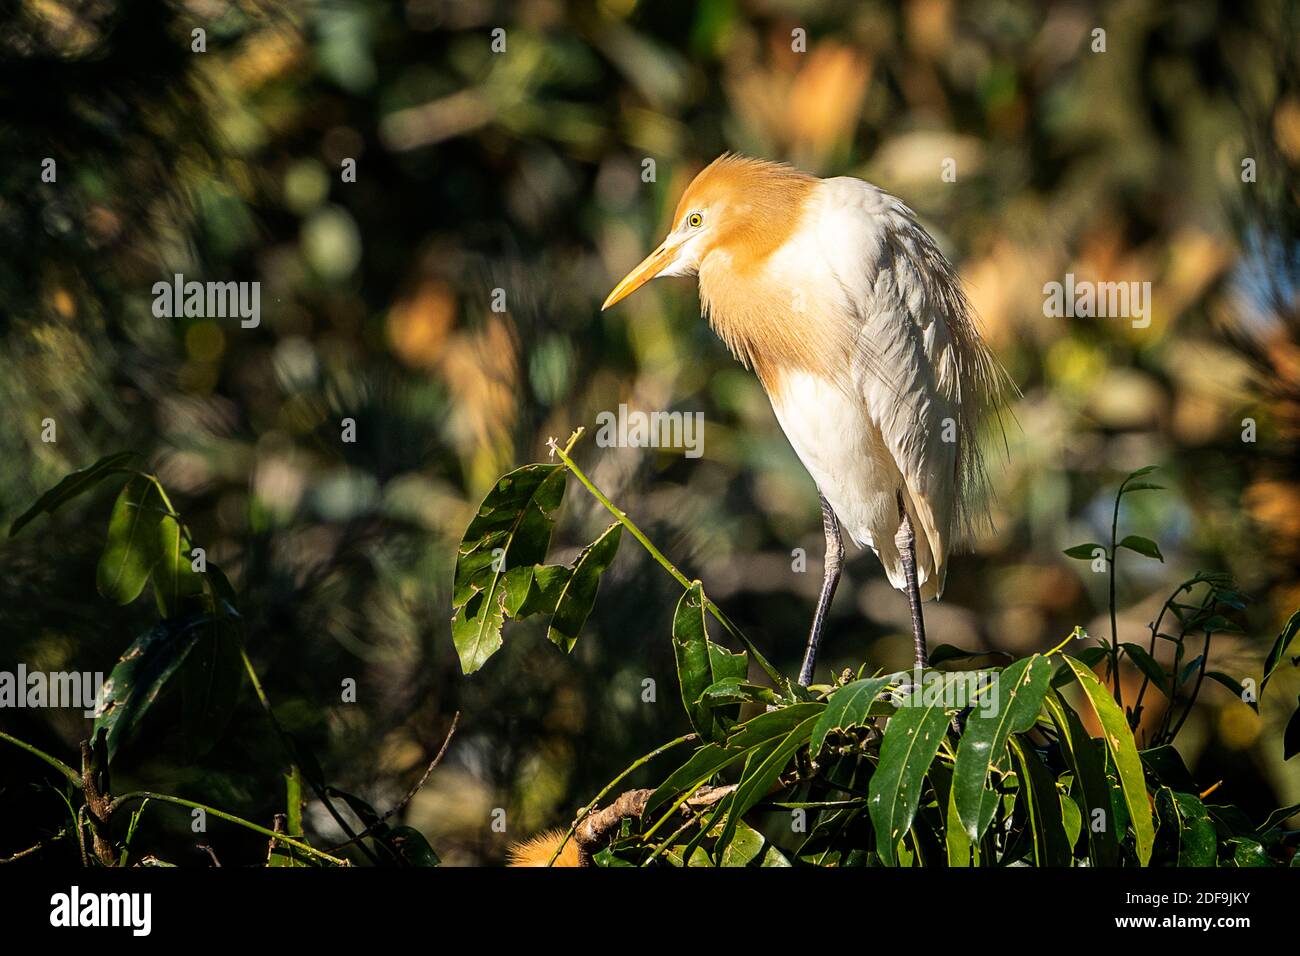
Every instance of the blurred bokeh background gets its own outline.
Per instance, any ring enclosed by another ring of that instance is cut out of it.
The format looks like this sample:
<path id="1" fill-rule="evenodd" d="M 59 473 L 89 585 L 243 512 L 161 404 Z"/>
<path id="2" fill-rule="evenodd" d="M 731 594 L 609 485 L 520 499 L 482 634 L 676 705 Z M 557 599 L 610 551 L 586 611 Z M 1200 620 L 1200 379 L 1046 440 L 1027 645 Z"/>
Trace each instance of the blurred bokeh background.
<path id="1" fill-rule="evenodd" d="M 1143 642 L 1163 597 L 1197 569 L 1230 571 L 1254 601 L 1239 619 L 1246 634 L 1216 639 L 1215 665 L 1240 679 L 1259 676 L 1267 648 L 1300 598 L 1300 87 L 1295 6 L 1266 0 L 1077 2 L 788 0 L 516 0 L 290 0 L 286 3 L 16 0 L 0 28 L 0 517 L 6 525 L 61 475 L 116 450 L 138 450 L 242 596 L 254 661 L 283 723 L 315 751 L 329 779 L 385 808 L 403 796 L 462 712 L 452 750 L 405 814 L 449 863 L 499 863 L 509 841 L 564 822 L 631 759 L 688 729 L 675 694 L 669 627 L 679 588 L 627 538 L 581 640 L 566 658 L 532 620 L 507 629 L 505 648 L 472 678 L 461 676 L 448 628 L 454 549 L 477 503 L 500 472 L 544 456 L 546 438 L 589 428 L 575 455 L 602 488 L 788 672 L 795 672 L 821 574 L 817 499 L 752 376 L 735 363 L 701 320 L 693 282 L 663 279 L 604 315 L 603 295 L 662 235 L 683 185 L 724 148 L 791 161 L 816 174 L 866 177 L 908 201 L 957 265 L 989 339 L 1023 393 L 992 466 L 997 532 L 953 565 L 944 602 L 927 610 L 931 641 L 1020 653 L 1055 645 L 1076 625 L 1105 633 L 1106 579 L 1060 551 L 1107 536 L 1113 488 L 1128 470 L 1155 463 L 1166 490 L 1127 497 L 1122 529 L 1158 540 L 1165 563 L 1123 553 L 1119 593 L 1121 639 Z M 149 601 L 118 609 L 95 595 L 93 574 L 113 493 L 104 488 L 0 545 L 0 669 L 107 670 L 156 613 Z M 246 685 L 228 735 L 210 754 L 197 755 L 162 721 L 121 756 L 113 786 L 174 791 L 265 822 L 282 802 L 282 753 Z M 1282 763 L 1281 733 L 1300 686 L 1288 667 L 1255 715 L 1214 684 L 1179 739 L 1198 783 L 1256 815 L 1300 799 L 1300 767 Z M 854 552 L 831 615 L 822 667 L 904 665 L 910 658 L 906 607 L 869 553 Z M 64 825 L 67 813 L 41 765 L 9 747 L 0 751 L 0 856 Z M 594 447 L 595 414 L 621 404 L 705 413 L 705 454 Z M 153 317 L 151 285 L 180 272 L 189 280 L 261 281 L 262 323 Z M 1152 323 L 1045 317 L 1043 286 L 1066 276 L 1152 283 Z M 75 712 L 4 711 L 0 726 L 70 761 L 89 724 Z M 174 862 L 206 866 L 184 813 L 151 807 L 137 840 Z M 605 524 L 604 513 L 572 484 L 551 560 L 567 560 Z M 207 835 L 225 861 L 253 862 L 265 844 L 228 827 Z M 309 832 L 325 841 L 338 832 L 314 803 Z M 346 677 L 358 680 L 358 704 L 338 701 Z M 356 419 L 357 443 L 339 442 L 342 418 Z M 808 549 L 808 572 L 791 572 L 795 548 Z M 41 442 L 44 418 L 56 419 L 58 442 Z M 658 682 L 657 703 L 642 702 L 644 679 Z M 44 158 L 56 160 L 57 182 L 41 181 Z M 493 809 L 506 810 L 507 833 L 492 831 Z"/>

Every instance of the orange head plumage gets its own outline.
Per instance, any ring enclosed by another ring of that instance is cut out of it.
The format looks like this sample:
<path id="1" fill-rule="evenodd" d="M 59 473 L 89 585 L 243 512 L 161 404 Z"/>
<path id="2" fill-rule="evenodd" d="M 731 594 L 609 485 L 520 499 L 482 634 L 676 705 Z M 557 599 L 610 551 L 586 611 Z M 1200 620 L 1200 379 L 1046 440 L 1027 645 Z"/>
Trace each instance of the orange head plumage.
<path id="1" fill-rule="evenodd" d="M 709 256 L 726 256 L 729 268 L 742 273 L 756 267 L 791 235 L 802 219 L 805 202 L 818 180 L 789 166 L 726 153 L 704 168 L 685 190 L 674 213 L 671 230 L 663 242 L 617 285 L 601 307 L 606 310 L 654 277 L 662 275 L 695 275 Z"/>

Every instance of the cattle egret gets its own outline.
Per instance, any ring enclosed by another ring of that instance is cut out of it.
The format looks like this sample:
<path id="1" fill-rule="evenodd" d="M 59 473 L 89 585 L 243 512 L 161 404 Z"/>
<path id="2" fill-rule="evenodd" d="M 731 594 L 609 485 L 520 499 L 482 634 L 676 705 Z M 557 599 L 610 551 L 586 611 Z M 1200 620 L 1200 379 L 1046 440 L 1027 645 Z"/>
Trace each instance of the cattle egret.
<path id="1" fill-rule="evenodd" d="M 921 603 L 942 594 L 950 554 L 988 519 L 985 473 L 976 433 L 986 413 L 998 410 L 1010 389 L 1009 380 L 981 338 L 955 272 L 905 204 L 865 181 L 847 177 L 819 179 L 785 165 L 725 153 L 699 173 L 682 195 L 666 240 L 614 287 L 601 309 L 607 309 L 656 276 L 697 276 L 702 312 L 733 354 L 757 374 L 785 434 L 818 488 L 826 542 L 824 577 L 800 673 L 800 684 L 810 684 L 825 616 L 838 583 L 844 553 L 840 527 L 859 545 L 874 549 L 894 587 L 907 593 L 918 667 L 928 663 Z"/>

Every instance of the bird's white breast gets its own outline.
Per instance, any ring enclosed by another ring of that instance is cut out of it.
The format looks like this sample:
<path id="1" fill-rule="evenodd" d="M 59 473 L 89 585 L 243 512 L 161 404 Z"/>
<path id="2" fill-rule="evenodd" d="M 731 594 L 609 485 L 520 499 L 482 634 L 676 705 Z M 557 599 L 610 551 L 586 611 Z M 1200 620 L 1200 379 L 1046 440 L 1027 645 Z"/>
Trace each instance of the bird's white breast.
<path id="1" fill-rule="evenodd" d="M 899 525 L 897 498 L 901 491 L 916 531 L 918 575 L 925 598 L 942 592 L 952 515 L 957 446 L 941 437 L 942 422 L 955 418 L 955 403 L 941 384 L 949 343 L 944 321 L 931 309 L 918 277 L 898 267 L 889 244 L 901 241 L 892 229 L 908 225 L 896 200 L 858 179 L 841 178 L 822 181 L 804 223 L 771 258 L 766 271 L 771 282 L 790 290 L 790 322 L 808 324 L 809 334 L 849 344 L 820 367 L 787 369 L 767 383 L 775 414 L 793 447 L 853 541 L 876 550 L 894 587 L 905 586 L 894 537 Z"/>

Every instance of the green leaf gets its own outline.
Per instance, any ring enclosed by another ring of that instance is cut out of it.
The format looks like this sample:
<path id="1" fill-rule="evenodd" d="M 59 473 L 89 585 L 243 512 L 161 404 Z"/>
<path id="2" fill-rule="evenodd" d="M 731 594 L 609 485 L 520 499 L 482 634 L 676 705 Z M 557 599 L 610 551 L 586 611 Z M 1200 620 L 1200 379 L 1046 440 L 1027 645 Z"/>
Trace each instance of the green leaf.
<path id="1" fill-rule="evenodd" d="M 1130 492 L 1153 490 L 1165 490 L 1165 487 L 1154 483 L 1146 482 L 1133 482 L 1124 488 L 1122 494 L 1126 494 Z"/>
<path id="2" fill-rule="evenodd" d="M 452 633 L 464 674 L 476 672 L 500 648 L 506 611 L 508 569 L 530 567 L 544 562 L 554 524 L 553 514 L 561 502 L 565 487 L 565 473 L 562 465 L 530 464 L 504 475 L 484 498 L 459 547 L 454 579 Z M 516 576 L 512 581 L 518 584 L 522 576 Z"/>
<path id="3" fill-rule="evenodd" d="M 789 860 L 758 831 L 742 821 L 736 824 L 734 836 L 724 849 L 720 863 L 721 867 L 791 867 Z"/>
<path id="4" fill-rule="evenodd" d="M 1138 668 L 1166 697 L 1170 697 L 1170 690 L 1168 684 L 1170 676 L 1164 669 L 1149 653 L 1146 649 L 1135 643 L 1122 643 L 1121 647 L 1126 651 Z"/>
<path id="5" fill-rule="evenodd" d="M 1118 547 L 1126 548 L 1149 558 L 1157 559 L 1163 562 L 1164 560 L 1157 544 L 1150 539 L 1135 535 L 1129 535 L 1119 542 Z"/>
<path id="6" fill-rule="evenodd" d="M 1162 784 L 1175 791 L 1190 791 L 1195 789 L 1195 784 L 1180 754 L 1172 745 L 1165 744 L 1141 751 L 1139 755 L 1145 768 Z"/>
<path id="7" fill-rule="evenodd" d="M 181 668 L 182 718 L 187 744 L 194 756 L 205 755 L 223 735 L 236 706 L 244 672 L 241 652 L 242 622 L 227 604 L 224 608 L 208 613 L 205 625 L 198 629 L 194 643 Z"/>
<path id="8" fill-rule="evenodd" d="M 807 742 L 819 715 L 813 715 L 794 727 L 779 743 L 762 745 L 753 755 L 736 789 L 730 797 L 726 822 L 717 844 L 724 849 L 730 845 L 731 838 L 743 815 L 763 798 L 799 748 Z"/>
<path id="9" fill-rule="evenodd" d="M 897 845 L 912 824 L 919 802 L 922 784 L 949 724 L 949 710 L 945 705 L 946 693 L 917 695 L 920 701 L 901 705 L 885 727 L 877 768 L 870 780 L 868 792 L 868 809 L 877 836 L 877 851 L 884 865 L 898 866 Z M 942 675 L 945 682 L 960 679 L 962 675 Z"/>
<path id="10" fill-rule="evenodd" d="M 1071 846 L 1065 831 L 1062 805 L 1053 776 L 1036 753 L 1017 736 L 1013 735 L 1008 741 L 1009 751 L 1016 769 L 1028 814 L 1035 862 L 1040 867 L 1054 867 L 1069 866 L 1072 857 Z"/>
<path id="11" fill-rule="evenodd" d="M 584 549 L 574 563 L 571 572 L 560 593 L 548 632 L 548 638 L 567 653 L 572 651 L 594 604 L 601 577 L 615 557 L 621 538 L 622 525 L 615 521 L 595 541 Z"/>
<path id="12" fill-rule="evenodd" d="M 1134 832 L 1140 865 L 1146 866 L 1150 859 L 1154 841 L 1154 827 L 1151 807 L 1148 801 L 1141 761 L 1130 729 L 1124 715 L 1108 691 L 1090 670 L 1067 657 L 1066 661 L 1073 671 L 1093 707 L 1103 729 L 1105 744 L 1115 763 L 1122 787 L 1123 798 Z"/>
<path id="13" fill-rule="evenodd" d="M 548 565 L 538 565 L 529 569 L 529 585 L 526 597 L 512 616 L 519 620 L 534 614 L 553 615 L 560 596 L 572 573 L 572 569 L 566 566 Z"/>
<path id="14" fill-rule="evenodd" d="M 1264 666 L 1264 674 L 1260 687 L 1260 698 L 1269 680 L 1285 659 L 1290 644 L 1300 630 L 1300 610 L 1296 610 L 1291 616 L 1276 640 L 1267 657 Z"/>
<path id="15" fill-rule="evenodd" d="M 1253 839 L 1237 837 L 1231 839 L 1226 842 L 1225 848 L 1231 851 L 1231 856 L 1226 865 L 1234 867 L 1269 867 L 1273 865 L 1261 843 Z"/>
<path id="16" fill-rule="evenodd" d="M 703 700 L 706 691 L 716 683 L 730 679 L 740 681 L 746 676 L 748 668 L 747 655 L 733 654 L 714 644 L 708 639 L 705 596 L 701 584 L 697 581 L 681 596 L 674 614 L 672 639 L 682 700 L 691 725 L 703 740 L 719 740 L 736 720 L 739 710 L 738 705 L 717 706 Z"/>
<path id="17" fill-rule="evenodd" d="M 1285 729 L 1283 742 L 1284 752 L 1284 760 L 1288 760 L 1300 752 L 1300 698 L 1298 698 L 1297 710 L 1291 716 Z"/>
<path id="18" fill-rule="evenodd" d="M 952 770 L 941 761 L 932 763 L 929 772 L 929 778 L 935 790 L 937 808 L 945 811 L 943 826 L 948 867 L 965 868 L 972 866 L 971 852 L 972 846 L 956 810 L 954 793 L 952 787 Z"/>
<path id="19" fill-rule="evenodd" d="M 97 567 L 97 587 L 100 594 L 120 605 L 130 604 L 141 593 L 158 559 L 158 525 L 165 508 L 152 481 L 136 475 L 130 479 L 119 494 L 111 515 L 106 542 Z"/>
<path id="20" fill-rule="evenodd" d="M 1065 555 L 1075 559 L 1084 560 L 1092 560 L 1099 549 L 1103 555 L 1107 555 L 1107 549 L 1103 546 L 1097 543 L 1091 543 L 1080 544 L 1064 550 Z"/>
<path id="21" fill-rule="evenodd" d="M 136 639 L 123 654 L 103 685 L 97 702 L 93 734 L 97 735 L 102 728 L 106 733 L 110 760 L 139 724 L 171 678 L 193 648 L 198 635 L 208 622 L 204 615 L 184 620 L 171 620 L 162 622 Z"/>
<path id="22" fill-rule="evenodd" d="M 435 867 L 441 865 L 441 860 L 421 832 L 410 826 L 403 825 L 390 828 L 386 834 L 383 842 L 385 846 L 407 866 L 422 867 Z"/>
<path id="23" fill-rule="evenodd" d="M 954 786 L 958 814 L 972 843 L 978 843 L 992 820 L 996 806 L 997 794 L 987 783 L 990 772 L 1005 759 L 1008 736 L 1029 730 L 1035 722 L 1049 688 L 1054 667 L 1047 657 L 1037 654 L 1017 661 L 1001 672 L 994 688 L 994 703 L 983 702 L 970 713 L 957 751 L 954 774 Z"/>
<path id="24" fill-rule="evenodd" d="M 1176 865 L 1180 867 L 1213 867 L 1217 862 L 1217 831 L 1206 807 L 1197 796 L 1165 787 L 1157 793 L 1157 807 L 1161 812 L 1162 824 L 1167 821 L 1171 831 L 1171 841 L 1176 853 Z"/>
<path id="25" fill-rule="evenodd" d="M 1246 690 L 1239 681 L 1227 674 L 1217 671 L 1206 671 L 1205 677 L 1218 683 L 1226 688 L 1242 702 L 1246 704 L 1258 713 L 1258 702 L 1254 700 L 1246 700 Z"/>
<path id="26" fill-rule="evenodd" d="M 697 703 L 715 707 L 726 704 L 758 703 L 777 704 L 782 698 L 769 688 L 749 683 L 738 677 L 727 677 L 713 683 L 702 693 Z"/>
<path id="27" fill-rule="evenodd" d="M 1102 745 L 1088 735 L 1076 713 L 1056 692 L 1045 697 L 1045 705 L 1057 729 L 1062 753 L 1073 776 L 1073 787 L 1083 812 L 1083 824 L 1088 834 L 1090 863 L 1096 867 L 1115 866 L 1119 859 L 1119 843 L 1116 826 L 1111 811 L 1111 791 Z M 1096 816 L 1099 809 L 1103 816 Z"/>
<path id="28" fill-rule="evenodd" d="M 1300 811 L 1300 802 L 1273 811 L 1265 821 L 1257 830 L 1258 834 L 1263 835 L 1285 822 Z"/>
<path id="29" fill-rule="evenodd" d="M 163 617 L 170 617 L 184 614 L 188 606 L 204 594 L 202 577 L 193 570 L 191 554 L 192 545 L 176 519 L 169 514 L 163 514 L 156 525 L 157 543 L 157 562 L 153 570 L 154 592 Z"/>
<path id="30" fill-rule="evenodd" d="M 720 771 L 745 755 L 747 750 L 743 748 L 725 748 L 718 744 L 710 744 L 695 751 L 689 759 L 669 776 L 655 791 L 648 800 L 642 816 L 647 816 L 667 801 L 683 793 L 692 791 Z"/>
<path id="31" fill-rule="evenodd" d="M 26 511 L 12 522 L 9 532 L 11 537 L 42 512 L 52 514 L 64 503 L 97 485 L 101 480 L 127 464 L 135 455 L 131 452 L 122 452 L 104 457 L 86 468 L 70 473 L 51 489 L 46 492 Z"/>
<path id="32" fill-rule="evenodd" d="M 785 737 L 800 723 L 818 715 L 824 706 L 821 702 L 800 702 L 762 713 L 733 729 L 725 745 L 710 744 L 699 749 L 663 782 L 649 798 L 643 815 L 647 815 L 671 798 L 694 789 L 724 768 L 761 746 L 770 744 Z"/>
<path id="33" fill-rule="evenodd" d="M 956 660 L 968 660 L 989 657 L 1002 657 L 1010 661 L 1012 656 L 1002 651 L 993 650 L 975 651 L 964 650 L 948 644 L 940 644 L 935 647 L 928 656 L 930 667 L 936 667 L 940 664 Z"/>
<path id="34" fill-rule="evenodd" d="M 826 707 L 814 729 L 810 742 L 810 753 L 819 753 L 828 734 L 834 730 L 842 731 L 865 725 L 869 719 L 868 712 L 871 704 L 891 680 L 890 675 L 853 681 L 832 692 L 827 701 Z"/>
<path id="35" fill-rule="evenodd" d="M 1062 655 L 1062 657 L 1071 656 L 1090 669 L 1107 658 L 1109 652 L 1107 647 L 1100 645 L 1095 645 L 1084 649 L 1073 655 Z M 1058 688 L 1072 682 L 1074 678 L 1071 671 L 1067 668 L 1061 667 L 1052 678 L 1052 687 Z"/>

